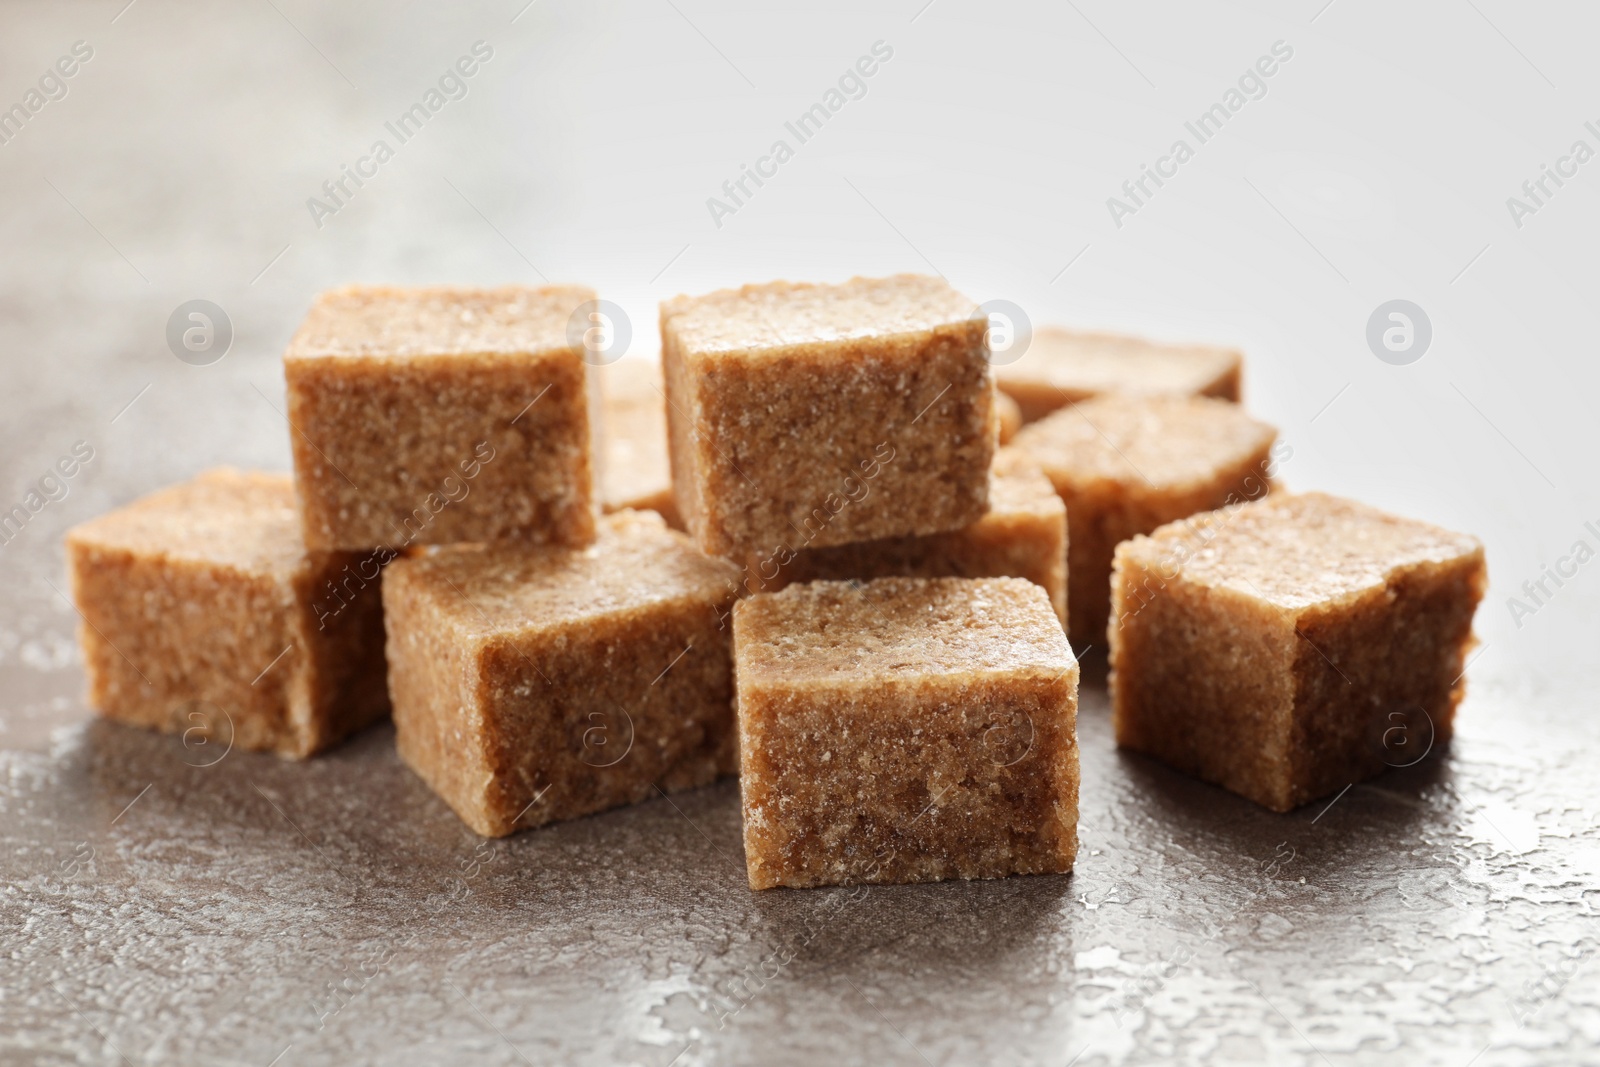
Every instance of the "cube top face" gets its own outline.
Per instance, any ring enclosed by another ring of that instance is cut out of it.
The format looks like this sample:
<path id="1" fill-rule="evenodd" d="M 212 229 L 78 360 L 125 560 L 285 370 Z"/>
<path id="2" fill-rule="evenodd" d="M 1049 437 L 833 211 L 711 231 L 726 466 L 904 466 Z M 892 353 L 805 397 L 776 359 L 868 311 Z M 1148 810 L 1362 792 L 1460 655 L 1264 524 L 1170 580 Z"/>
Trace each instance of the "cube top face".
<path id="1" fill-rule="evenodd" d="M 571 349 L 567 331 L 570 316 L 582 304 L 596 297 L 591 289 L 573 286 L 473 288 L 447 286 L 414 288 L 377 286 L 348 286 L 320 293 L 284 355 L 287 361 L 349 357 L 376 359 L 406 359 L 490 354 L 513 355 Z"/>
<path id="2" fill-rule="evenodd" d="M 603 616 L 621 615 L 680 600 L 714 602 L 738 586 L 739 570 L 730 563 L 701 555 L 683 535 L 668 530 L 658 514 L 623 510 L 600 520 L 597 542 L 585 549 L 508 545 L 448 547 L 392 564 L 384 580 L 423 593 L 441 618 L 462 635 L 479 642 L 548 632 Z"/>
<path id="3" fill-rule="evenodd" d="M 67 535 L 68 543 L 77 547 L 124 552 L 136 557 L 213 565 L 259 576 L 288 577 L 304 566 L 307 557 L 301 543 L 292 480 L 288 475 L 217 468 L 203 472 L 191 481 L 162 489 L 125 506 L 74 527 Z"/>
<path id="4" fill-rule="evenodd" d="M 753 354 L 768 350 L 906 334 L 919 334 L 972 321 L 977 306 L 941 279 L 909 274 L 880 279 L 857 278 L 835 285 L 781 282 L 747 286 L 696 297 L 681 296 L 662 303 L 661 316 L 664 333 L 669 328 L 687 357 L 716 353 Z"/>
<path id="5" fill-rule="evenodd" d="M 1411 569 L 1457 564 L 1483 557 L 1482 545 L 1476 538 L 1384 512 L 1350 500 L 1316 492 L 1299 494 L 1277 493 L 1264 500 L 1175 522 L 1119 546 L 1116 555 L 1147 570 L 1180 566 L 1179 583 L 1224 591 L 1291 613 L 1335 607 L 1384 588 L 1395 574 Z"/>
<path id="6" fill-rule="evenodd" d="M 1049 598 L 1041 588 L 1024 579 L 882 578 L 867 583 L 824 581 L 792 586 L 778 593 L 757 595 L 736 605 L 734 613 L 735 650 L 740 690 L 790 686 L 853 689 L 863 685 L 880 686 L 892 680 L 947 683 L 960 679 L 1027 676 L 1054 677 L 1077 664 Z"/>
<path id="7" fill-rule="evenodd" d="M 637 360 L 622 359 L 600 369 L 603 391 L 603 460 L 601 466 L 601 498 L 604 509 L 655 507 L 671 494 L 671 472 L 668 458 L 664 391 L 659 364 Z"/>
<path id="8" fill-rule="evenodd" d="M 1073 331 L 1055 327 L 1036 328 L 1027 352 L 1016 362 L 996 366 L 995 374 L 1003 389 L 1015 384 L 1057 389 L 1063 394 L 1055 405 L 1104 393 L 1207 395 L 1236 400 L 1243 355 L 1235 349 L 1201 345 L 1168 345 L 1128 336 Z"/>
<path id="9" fill-rule="evenodd" d="M 1082 491 L 1109 485 L 1134 493 L 1172 492 L 1212 484 L 1222 472 L 1236 469 L 1272 446 L 1277 434 L 1273 427 L 1250 417 L 1237 405 L 1212 398 L 1104 395 L 1073 404 L 1021 429 L 1014 444 L 1032 453 L 1056 485 Z"/>

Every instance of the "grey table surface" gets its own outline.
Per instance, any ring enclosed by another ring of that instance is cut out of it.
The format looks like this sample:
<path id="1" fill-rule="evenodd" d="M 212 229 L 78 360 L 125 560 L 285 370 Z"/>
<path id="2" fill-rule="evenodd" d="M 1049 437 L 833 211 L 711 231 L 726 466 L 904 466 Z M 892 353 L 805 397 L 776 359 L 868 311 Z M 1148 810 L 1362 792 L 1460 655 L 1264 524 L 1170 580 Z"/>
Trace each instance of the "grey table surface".
<path id="1" fill-rule="evenodd" d="M 1384 26 L 1357 3 L 1287 14 L 1247 4 L 1129 16 L 1112 10 L 837 5 L 801 18 L 708 4 L 185 5 L 111 1 L 0 9 L 0 106 L 19 99 L 81 39 L 94 54 L 0 151 L 0 507 L 19 500 L 80 440 L 94 456 L 0 551 L 0 1063 L 301 1063 L 1198 1063 L 1507 1065 L 1600 1062 L 1600 851 L 1595 597 L 1586 573 L 1530 619 L 1506 619 L 1505 603 L 1595 516 L 1590 312 L 1594 273 L 1573 239 L 1593 217 L 1589 192 L 1565 192 L 1527 237 L 1510 230 L 1500 199 L 1575 129 L 1543 95 L 1588 78 L 1578 33 L 1512 22 L 1501 6 Z M 1455 742 L 1412 766 L 1279 816 L 1113 747 L 1099 653 L 1089 653 L 1082 697 L 1082 850 L 1074 874 L 973 883 L 752 894 L 744 880 L 735 782 L 488 843 L 478 840 L 397 760 L 387 725 L 303 765 L 98 722 L 86 707 L 59 542 L 67 526 L 216 462 L 287 469 L 278 354 L 315 289 L 347 280 L 588 280 L 622 299 L 644 337 L 656 297 L 745 280 L 928 269 L 935 261 L 963 288 L 1018 297 L 1044 317 L 1234 336 L 1248 345 L 1251 404 L 1297 444 L 1290 480 L 1352 493 L 1485 536 L 1495 580 Z M 1124 232 L 1105 221 L 1103 196 L 1278 36 L 1298 47 L 1272 94 Z M 713 227 L 701 202 L 879 37 L 896 48 L 879 81 L 735 218 Z M 1407 156 L 1342 138 L 1344 118 L 1433 110 L 1445 130 L 1486 115 L 1473 156 L 1515 158 L 1515 176 L 1440 163 L 1442 208 L 1415 209 L 1395 244 L 1375 228 L 1441 140 Z M 470 87 L 319 228 L 305 204 L 478 39 L 495 49 Z M 1380 365 L 1361 342 L 1362 322 L 1402 281 L 1434 311 L 1439 352 L 1411 369 Z M 172 309 L 195 297 L 216 300 L 232 318 L 232 350 L 208 366 L 176 360 L 164 337 Z M 946 149 L 1012 127 L 1019 114 L 1053 133 L 1002 178 Z M 1398 63 L 1378 29 L 1407 42 L 1436 31 L 1471 57 L 1443 48 Z M 1287 145 L 1318 155 L 1305 170 L 1261 168 Z M 1503 360 L 1533 310 L 1535 343 Z M 953 205 L 982 224 L 953 228 Z"/>

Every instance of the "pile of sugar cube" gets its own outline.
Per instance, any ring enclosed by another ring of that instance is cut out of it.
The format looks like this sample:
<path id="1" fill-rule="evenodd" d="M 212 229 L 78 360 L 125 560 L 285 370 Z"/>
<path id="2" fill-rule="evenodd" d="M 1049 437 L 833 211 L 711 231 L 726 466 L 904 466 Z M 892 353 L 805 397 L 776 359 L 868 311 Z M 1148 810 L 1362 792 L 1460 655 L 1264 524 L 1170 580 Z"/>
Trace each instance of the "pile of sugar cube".
<path id="1" fill-rule="evenodd" d="M 1477 540 L 1321 493 L 1292 494 L 1277 481 L 1291 449 L 1240 405 L 1242 357 L 1234 350 L 1041 327 L 1019 359 L 992 349 L 989 317 L 940 278 L 903 275 L 833 284 L 770 283 L 661 303 L 661 363 L 608 359 L 580 328 L 596 294 L 582 287 L 348 287 L 320 294 L 283 356 L 294 476 L 216 468 L 73 528 L 66 545 L 91 703 L 108 718 L 167 731 L 225 731 L 227 744 L 303 759 L 390 715 L 400 756 L 474 832 L 495 837 L 738 776 L 751 887 L 928 881 L 1070 871 L 1077 854 L 1079 652 L 1104 647 L 1116 743 L 1282 812 L 1409 761 L 1450 737 L 1486 566 Z"/>

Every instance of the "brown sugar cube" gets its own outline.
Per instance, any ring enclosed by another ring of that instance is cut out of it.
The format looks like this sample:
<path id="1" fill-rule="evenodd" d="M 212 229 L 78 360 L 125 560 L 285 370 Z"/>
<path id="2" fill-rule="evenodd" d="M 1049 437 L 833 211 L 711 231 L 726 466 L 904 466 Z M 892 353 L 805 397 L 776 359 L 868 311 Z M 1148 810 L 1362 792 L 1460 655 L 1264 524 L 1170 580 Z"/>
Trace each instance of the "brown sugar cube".
<path id="1" fill-rule="evenodd" d="M 889 576 L 986 578 L 993 577 L 1021 577 L 1043 587 L 1064 627 L 1067 617 L 1067 517 L 1065 505 L 1032 457 L 1014 448 L 1000 448 L 991 469 L 990 510 L 973 525 L 945 533 L 885 539 L 818 548 L 785 549 L 751 558 L 746 567 L 746 589 L 773 592 L 792 584 L 822 579 L 870 579 Z"/>
<path id="2" fill-rule="evenodd" d="M 902 275 L 826 286 L 780 282 L 663 301 L 661 323 L 673 481 L 681 516 L 703 550 L 735 559 L 798 536 L 817 546 L 961 528 L 980 518 L 987 506 L 988 468 L 996 445 L 984 315 L 941 279 Z"/>
<path id="3" fill-rule="evenodd" d="M 994 399 L 998 432 L 998 441 L 1001 446 L 1009 444 L 1023 424 L 1021 408 L 1014 399 L 1007 394 L 997 390 Z"/>
<path id="4" fill-rule="evenodd" d="M 1237 350 L 1215 346 L 1162 344 L 1135 337 L 1076 331 L 1055 327 L 1041 327 L 1033 332 L 1031 343 L 1019 360 L 995 366 L 996 383 L 1019 404 L 1024 421 L 1029 423 L 1073 402 L 1108 393 L 1199 395 L 1239 402 L 1243 355 Z"/>
<path id="5" fill-rule="evenodd" d="M 600 376 L 603 383 L 602 416 L 600 420 L 599 475 L 601 506 L 605 514 L 624 509 L 656 511 L 675 529 L 683 529 L 674 501 L 667 445 L 664 389 L 659 363 L 625 359 L 602 367 Z"/>
<path id="6" fill-rule="evenodd" d="M 885 578 L 868 583 L 816 582 L 742 600 L 735 606 L 733 626 L 745 852 L 752 889 L 862 883 L 901 883 L 1069 871 L 1076 857 L 1079 765 L 1076 731 L 1078 667 L 1050 603 L 1040 587 L 1021 579 Z"/>
<path id="7" fill-rule="evenodd" d="M 1112 556 L 1117 543 L 1194 513 L 1257 498 L 1268 492 L 1277 461 L 1288 454 L 1287 446 L 1275 447 L 1275 429 L 1246 415 L 1238 405 L 1208 398 L 1106 395 L 1076 404 L 1021 429 L 1014 444 L 1034 455 L 1066 504 L 1068 525 L 1069 635 L 1079 648 L 1102 642 L 1109 610 Z"/>
<path id="8" fill-rule="evenodd" d="M 399 754 L 479 835 L 498 836 L 647 799 L 656 787 L 669 791 L 710 783 L 720 773 L 736 773 L 728 612 L 737 590 L 737 567 L 702 555 L 653 513 L 625 511 L 601 518 L 597 543 L 587 549 L 503 544 L 447 547 L 396 562 L 385 576 L 389 675 Z"/>
<path id="9" fill-rule="evenodd" d="M 82 618 L 79 633 L 92 705 L 109 718 L 186 735 L 184 740 L 214 744 L 219 754 L 230 745 L 304 758 L 383 716 L 387 712 L 379 559 L 348 553 L 308 553 L 303 547 L 290 476 L 216 469 L 74 527 L 65 538 L 73 597 Z"/>
<path id="10" fill-rule="evenodd" d="M 1486 586 L 1485 554 L 1476 539 L 1325 494 L 1276 494 L 1263 501 L 1176 522 L 1117 547 L 1113 594 L 1116 619 L 1110 630 L 1110 689 L 1117 742 L 1278 811 L 1286 811 L 1397 766 L 1409 766 L 1451 738 L 1474 612 Z"/>
<path id="11" fill-rule="evenodd" d="M 588 379 L 582 344 L 569 340 L 568 319 L 595 294 L 580 287 L 416 288 L 353 286 L 321 293 L 285 352 L 284 364 L 296 481 L 306 544 L 315 549 L 349 549 L 499 540 L 584 544 L 593 538 Z"/>

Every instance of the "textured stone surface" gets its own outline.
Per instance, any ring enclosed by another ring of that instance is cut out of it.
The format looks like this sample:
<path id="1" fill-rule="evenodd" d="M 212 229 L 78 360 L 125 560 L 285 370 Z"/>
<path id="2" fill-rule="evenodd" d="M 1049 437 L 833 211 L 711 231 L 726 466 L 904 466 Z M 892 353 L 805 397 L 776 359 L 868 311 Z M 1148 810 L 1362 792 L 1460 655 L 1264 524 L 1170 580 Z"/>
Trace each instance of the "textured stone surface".
<path id="1" fill-rule="evenodd" d="M 7 960 L 0 972 L 0 1063 L 53 1049 L 63 1062 L 199 1062 L 278 1063 L 640 1063 L 971 1062 L 1078 1064 L 1269 1061 L 1280 1064 L 1405 1062 L 1462 1066 L 1493 1041 L 1478 1065 L 1568 1062 L 1600 1034 L 1594 958 L 1600 862 L 1593 821 L 1595 794 L 1572 690 L 1483 679 L 1468 699 L 1452 754 L 1354 788 L 1330 808 L 1279 816 L 1113 748 L 1102 687 L 1085 686 L 1079 726 L 1083 763 L 1081 849 L 1075 874 L 968 883 L 753 893 L 746 887 L 735 782 L 490 843 L 475 838 L 397 759 L 387 726 L 304 766 L 254 754 L 187 751 L 178 740 L 99 722 L 60 727 L 45 749 L 0 756 L 0 852 L 7 860 L 0 914 Z M 1515 997 L 1533 1014 L 1520 1029 L 1511 1014 Z M 1524 985 L 1543 981 L 1553 996 L 1541 1003 Z"/>

